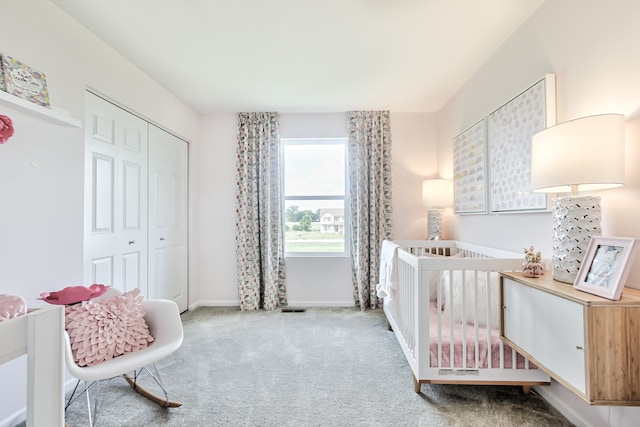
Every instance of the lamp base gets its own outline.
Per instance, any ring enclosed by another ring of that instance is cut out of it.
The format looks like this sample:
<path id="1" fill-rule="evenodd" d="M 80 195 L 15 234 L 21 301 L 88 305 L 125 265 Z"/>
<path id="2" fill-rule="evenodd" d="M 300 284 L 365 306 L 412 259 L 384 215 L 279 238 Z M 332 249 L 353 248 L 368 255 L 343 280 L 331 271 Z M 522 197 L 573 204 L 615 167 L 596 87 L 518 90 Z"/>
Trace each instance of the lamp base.
<path id="1" fill-rule="evenodd" d="M 553 223 L 552 262 L 553 280 L 574 284 L 587 248 L 592 236 L 601 236 L 601 216 L 600 197 L 594 196 L 567 196 L 553 199 Z"/>
<path id="2" fill-rule="evenodd" d="M 427 227 L 427 240 L 440 240 L 442 232 L 442 211 L 439 209 L 429 209 L 427 218 L 428 222 Z"/>

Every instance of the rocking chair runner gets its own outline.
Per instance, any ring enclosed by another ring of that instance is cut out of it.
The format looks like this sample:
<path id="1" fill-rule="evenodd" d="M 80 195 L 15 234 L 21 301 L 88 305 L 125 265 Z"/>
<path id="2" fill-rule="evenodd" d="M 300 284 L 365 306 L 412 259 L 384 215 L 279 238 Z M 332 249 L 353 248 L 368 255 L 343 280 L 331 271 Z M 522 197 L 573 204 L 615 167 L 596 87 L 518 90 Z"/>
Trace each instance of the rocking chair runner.
<path id="1" fill-rule="evenodd" d="M 97 400 L 94 404 L 94 413 L 92 417 L 90 393 L 90 388 L 99 381 L 122 375 L 137 392 L 164 407 L 178 407 L 181 403 L 169 400 L 165 389 L 155 366 L 155 362 L 171 354 L 181 346 L 183 339 L 183 330 L 179 311 L 177 306 L 173 301 L 165 300 L 146 300 L 142 302 L 145 312 L 144 318 L 155 340 L 151 343 L 146 348 L 122 355 L 95 365 L 81 367 L 76 364 L 73 357 L 69 336 L 65 331 L 64 335 L 65 345 L 65 358 L 67 367 L 72 376 L 78 379 L 78 383 L 66 406 L 72 402 L 80 381 L 84 381 L 84 392 L 86 396 L 89 415 L 89 425 L 92 426 L 97 408 Z M 137 377 L 143 371 L 147 372 L 163 391 L 164 397 L 159 396 L 137 383 Z M 100 299 L 112 296 L 120 291 L 110 290 L 107 294 L 103 295 Z M 154 365 L 155 375 L 146 366 Z M 135 373 L 133 377 L 129 376 L 131 372 Z"/>

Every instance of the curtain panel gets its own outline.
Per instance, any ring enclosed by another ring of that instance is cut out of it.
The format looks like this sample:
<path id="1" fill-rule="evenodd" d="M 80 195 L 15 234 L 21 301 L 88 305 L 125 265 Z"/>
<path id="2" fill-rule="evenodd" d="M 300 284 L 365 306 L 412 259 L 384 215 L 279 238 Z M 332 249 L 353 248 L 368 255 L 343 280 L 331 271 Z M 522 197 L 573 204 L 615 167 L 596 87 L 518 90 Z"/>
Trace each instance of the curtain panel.
<path id="1" fill-rule="evenodd" d="M 273 310 L 280 306 L 287 305 L 285 283 L 284 239 L 283 230 L 281 182 L 279 127 L 279 114 L 271 112 L 261 113 L 239 113 L 238 118 L 236 173 L 236 247 L 239 297 L 241 310 Z"/>
<path id="2" fill-rule="evenodd" d="M 363 310 L 367 308 L 378 308 L 381 303 L 376 294 L 376 285 L 378 281 L 381 242 L 385 239 L 391 239 L 392 223 L 392 171 L 390 115 L 388 111 L 356 111 L 348 113 L 348 160 L 351 234 L 350 249 L 351 247 L 353 293 L 356 304 Z"/>

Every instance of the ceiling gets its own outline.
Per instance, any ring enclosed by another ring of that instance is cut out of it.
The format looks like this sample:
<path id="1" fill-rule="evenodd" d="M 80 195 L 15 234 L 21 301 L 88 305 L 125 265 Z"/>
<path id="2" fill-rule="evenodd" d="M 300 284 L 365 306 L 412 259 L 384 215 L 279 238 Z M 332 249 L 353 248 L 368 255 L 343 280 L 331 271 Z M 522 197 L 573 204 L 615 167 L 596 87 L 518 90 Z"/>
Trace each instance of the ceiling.
<path id="1" fill-rule="evenodd" d="M 439 110 L 498 48 L 526 21 L 545 0 L 166 0 L 50 0 L 164 87 L 201 114 L 249 111 L 312 112 L 339 112 L 353 110 L 378 109 L 399 112 L 434 112 Z"/>

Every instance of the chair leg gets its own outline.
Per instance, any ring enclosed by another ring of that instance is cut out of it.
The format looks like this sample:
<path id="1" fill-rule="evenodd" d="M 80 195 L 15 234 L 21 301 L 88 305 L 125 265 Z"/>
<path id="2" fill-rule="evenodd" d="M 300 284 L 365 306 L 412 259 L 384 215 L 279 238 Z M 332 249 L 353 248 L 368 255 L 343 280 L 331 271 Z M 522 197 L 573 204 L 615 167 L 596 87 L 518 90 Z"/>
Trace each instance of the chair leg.
<path id="1" fill-rule="evenodd" d="M 128 383 L 141 395 L 161 406 L 167 408 L 174 407 L 178 407 L 182 405 L 182 402 L 173 401 L 168 399 L 168 393 L 163 383 L 156 365 L 154 362 L 153 366 L 155 373 L 155 375 L 146 367 L 134 372 L 133 378 L 126 374 L 124 376 Z M 164 398 L 153 392 L 147 388 L 140 384 L 138 384 L 138 379 L 144 370 L 146 371 L 160 388 L 164 394 Z"/>
<path id="2" fill-rule="evenodd" d="M 153 379 L 160 388 L 161 388 L 164 395 L 166 403 L 167 402 L 169 402 L 168 395 L 168 393 L 166 389 L 163 384 L 160 374 L 155 363 L 152 364 L 155 374 L 155 375 L 145 366 L 144 368 L 147 372 Z"/>
<path id="3" fill-rule="evenodd" d="M 73 402 L 78 398 L 81 396 L 75 396 L 75 395 L 80 384 L 81 380 L 77 380 L 74 389 L 73 389 L 69 398 L 65 406 L 65 412 L 71 404 Z"/>
<path id="4" fill-rule="evenodd" d="M 159 405 L 166 408 L 179 407 L 183 403 L 169 400 L 167 391 L 162 381 L 159 371 L 154 362 L 153 367 L 153 372 L 146 367 L 133 372 L 133 378 L 126 374 L 123 375 L 127 381 L 138 393 Z M 65 407 L 65 411 L 68 409 L 69 405 L 79 398 L 85 393 L 89 422 L 89 427 L 93 427 L 96 422 L 100 404 L 99 394 L 100 384 L 101 381 L 93 381 L 95 382 L 84 381 L 84 389 L 77 394 L 81 380 L 78 380 L 75 387 L 70 396 Z M 160 388 L 165 398 L 152 392 L 141 384 L 138 384 L 138 379 L 145 370 L 153 380 Z M 93 411 L 92 408 L 90 391 L 93 387 L 96 391 L 93 400 Z"/>
<path id="5" fill-rule="evenodd" d="M 135 389 L 139 387 L 136 382 L 138 378 L 143 371 L 146 371 L 149 375 L 160 388 L 164 395 L 164 402 L 166 402 L 164 406 L 167 406 L 169 401 L 167 392 L 164 386 L 161 378 L 159 372 L 155 363 L 152 363 L 155 375 L 145 366 L 139 370 L 134 373 L 134 381 L 132 385 Z"/>
<path id="6" fill-rule="evenodd" d="M 96 423 L 97 421 L 98 414 L 100 410 L 103 403 L 100 397 L 100 391 L 104 382 L 104 380 L 99 380 L 101 381 L 95 381 L 95 391 L 96 389 L 94 400 L 93 422 Z"/>
<path id="7" fill-rule="evenodd" d="M 93 420 L 91 407 L 91 403 L 89 390 L 90 384 L 89 386 L 86 380 L 84 381 L 85 385 L 85 390 L 84 392 L 86 396 L 87 406 L 89 421 L 89 427 L 93 427 Z M 94 406 L 95 409 L 97 409 L 97 406 Z"/>
<path id="8" fill-rule="evenodd" d="M 89 427 L 93 427 L 93 426 L 97 419 L 99 400 L 99 393 L 100 381 L 95 381 L 93 382 L 78 380 L 65 406 L 65 413 L 70 405 L 78 399 L 84 394 L 86 399 L 87 410 L 89 421 Z M 96 395 L 94 399 L 93 411 L 91 407 L 91 402 L 90 389 L 96 387 Z M 81 382 L 85 383 L 83 389 L 76 395 Z"/>

